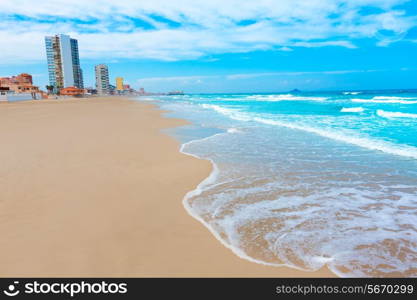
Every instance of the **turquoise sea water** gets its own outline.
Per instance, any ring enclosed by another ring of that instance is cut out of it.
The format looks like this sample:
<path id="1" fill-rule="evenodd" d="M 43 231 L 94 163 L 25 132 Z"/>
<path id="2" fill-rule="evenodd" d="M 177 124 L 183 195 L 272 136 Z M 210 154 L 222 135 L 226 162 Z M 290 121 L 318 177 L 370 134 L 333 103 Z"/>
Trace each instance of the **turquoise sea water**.
<path id="1" fill-rule="evenodd" d="M 316 270 L 326 265 L 339 276 L 417 276 L 417 91 L 383 91 L 275 94 L 221 94 L 154 97 L 158 105 L 171 112 L 170 116 L 191 120 L 192 125 L 169 131 L 183 143 L 182 152 L 213 161 L 214 171 L 196 190 L 188 194 L 184 203 L 190 213 L 204 223 L 221 242 L 241 257 L 259 263 L 288 266 L 304 270 Z"/>

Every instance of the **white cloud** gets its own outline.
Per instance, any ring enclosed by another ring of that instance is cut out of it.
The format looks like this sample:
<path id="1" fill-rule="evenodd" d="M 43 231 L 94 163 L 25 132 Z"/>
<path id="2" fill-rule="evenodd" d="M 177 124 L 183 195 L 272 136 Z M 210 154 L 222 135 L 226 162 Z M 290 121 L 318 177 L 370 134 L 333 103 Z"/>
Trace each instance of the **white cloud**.
<path id="1" fill-rule="evenodd" d="M 351 42 L 349 41 L 320 41 L 318 42 L 297 42 L 293 43 L 293 46 L 305 47 L 310 48 L 316 47 L 333 46 L 339 46 L 348 48 L 353 49 L 358 47 Z"/>
<path id="2" fill-rule="evenodd" d="M 278 50 L 282 51 L 289 52 L 293 51 L 293 49 L 285 46 L 278 49 Z"/>
<path id="3" fill-rule="evenodd" d="M 82 58 L 149 58 L 161 60 L 172 60 L 193 59 L 208 55 L 214 55 L 224 53 L 242 53 L 258 50 L 274 49 L 287 51 L 295 47 L 313 47 L 334 46 L 355 48 L 355 38 L 375 38 L 380 45 L 385 46 L 402 38 L 409 29 L 416 25 L 416 19 L 405 15 L 406 13 L 395 7 L 405 0 L 260 0 L 254 1 L 224 0 L 135 0 L 45 0 L 41 1 L 25 0 L 2 0 L 0 15 L 0 39 L 2 43 L 0 63 L 15 63 L 21 61 L 44 60 L 43 38 L 46 34 L 67 33 L 79 39 Z M 367 6 L 378 8 L 380 12 L 369 15 L 361 15 L 361 9 Z M 140 23 L 148 23 L 149 27 L 141 28 Z M 242 26 L 245 22 L 250 25 Z"/>

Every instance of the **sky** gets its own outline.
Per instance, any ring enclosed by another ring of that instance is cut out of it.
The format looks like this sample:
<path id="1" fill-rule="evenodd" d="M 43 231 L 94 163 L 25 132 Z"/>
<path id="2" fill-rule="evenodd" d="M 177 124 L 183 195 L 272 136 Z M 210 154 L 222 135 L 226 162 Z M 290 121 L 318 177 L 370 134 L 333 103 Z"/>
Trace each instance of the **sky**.
<path id="1" fill-rule="evenodd" d="M 43 88 L 48 82 L 44 36 L 63 33 L 79 40 L 80 57 L 86 86 L 94 86 L 94 65 L 101 63 L 108 64 L 112 83 L 115 77 L 121 76 L 134 88 L 144 87 L 147 91 L 162 92 L 173 90 L 183 90 L 188 93 L 218 93 L 285 92 L 296 88 L 302 90 L 341 90 L 417 88 L 417 0 L 174 0 L 41 0 L 0 0 L 0 76 L 8 76 L 25 72 L 33 75 L 35 83 Z"/>

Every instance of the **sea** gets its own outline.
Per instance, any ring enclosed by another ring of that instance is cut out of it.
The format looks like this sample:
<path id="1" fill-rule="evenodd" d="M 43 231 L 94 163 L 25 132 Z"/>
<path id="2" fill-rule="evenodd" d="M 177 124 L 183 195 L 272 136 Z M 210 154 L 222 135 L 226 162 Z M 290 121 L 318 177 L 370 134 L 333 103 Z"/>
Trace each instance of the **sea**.
<path id="1" fill-rule="evenodd" d="M 384 90 L 380 91 L 352 91 L 233 94 L 201 94 L 146 97 L 168 112 L 167 116 L 189 120 L 189 125 L 166 131 L 180 141 L 182 153 L 211 161 L 213 166 L 212 174 L 184 197 L 184 206 L 191 215 L 203 223 L 218 240 L 240 257 L 256 263 L 277 266 L 285 266 L 312 272 L 326 266 L 339 277 L 375 277 L 398 276 L 417 277 L 417 90 Z"/>

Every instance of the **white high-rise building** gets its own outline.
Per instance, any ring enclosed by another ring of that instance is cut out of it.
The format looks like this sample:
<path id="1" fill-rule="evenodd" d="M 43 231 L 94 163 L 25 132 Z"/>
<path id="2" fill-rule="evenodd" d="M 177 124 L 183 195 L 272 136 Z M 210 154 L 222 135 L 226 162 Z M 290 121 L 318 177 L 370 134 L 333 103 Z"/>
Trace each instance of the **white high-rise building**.
<path id="1" fill-rule="evenodd" d="M 111 93 L 110 92 L 109 71 L 107 65 L 101 64 L 96 66 L 95 67 L 95 71 L 96 83 L 97 93 L 101 95 L 107 94 Z"/>
<path id="2" fill-rule="evenodd" d="M 70 38 L 70 36 L 62 34 L 45 37 L 45 41 L 48 65 L 49 80 L 55 91 L 59 91 L 60 88 L 71 87 L 83 88 L 83 79 L 79 56 L 78 41 L 75 39 Z"/>

